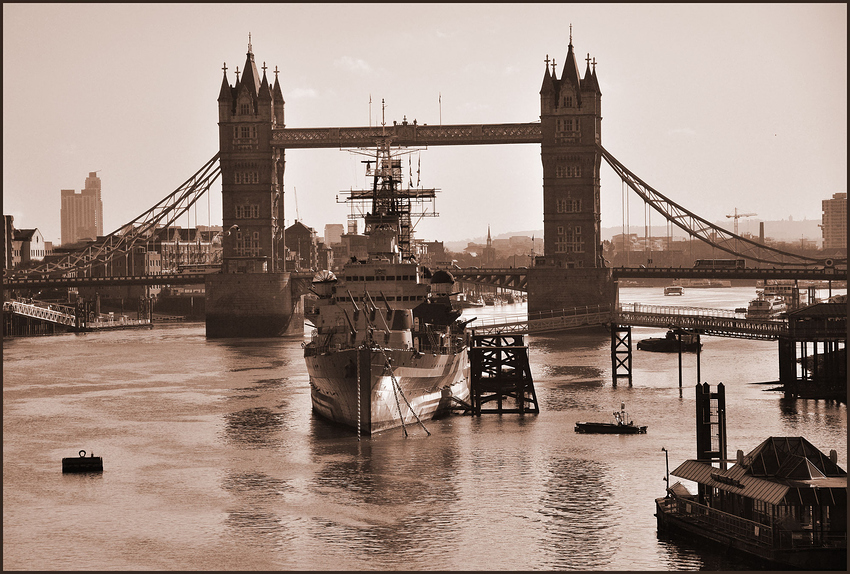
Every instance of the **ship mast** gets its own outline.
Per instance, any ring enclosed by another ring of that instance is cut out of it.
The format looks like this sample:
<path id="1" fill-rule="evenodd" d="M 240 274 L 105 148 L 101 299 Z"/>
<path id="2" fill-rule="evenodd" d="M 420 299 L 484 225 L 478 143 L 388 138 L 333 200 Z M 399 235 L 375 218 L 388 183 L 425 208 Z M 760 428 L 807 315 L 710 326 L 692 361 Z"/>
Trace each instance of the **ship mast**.
<path id="1" fill-rule="evenodd" d="M 370 236 L 370 256 L 379 256 L 394 259 L 398 257 L 403 261 L 413 259 L 414 254 L 412 237 L 413 233 L 412 217 L 432 216 L 438 215 L 432 208 L 429 212 L 424 203 L 434 203 L 436 188 L 404 187 L 401 157 L 421 150 L 413 148 L 392 147 L 393 136 L 386 133 L 386 124 L 384 112 L 385 105 L 382 99 L 382 126 L 381 135 L 377 137 L 374 149 L 354 149 L 349 151 L 363 155 L 368 154 L 375 159 L 365 160 L 367 179 L 371 179 L 371 190 L 349 190 L 340 192 L 344 198 L 336 201 L 360 205 L 359 213 L 350 213 L 349 218 L 363 217 L 365 221 L 365 235 Z M 414 203 L 421 207 L 414 214 L 413 207 Z M 368 209 L 364 215 L 363 208 Z"/>

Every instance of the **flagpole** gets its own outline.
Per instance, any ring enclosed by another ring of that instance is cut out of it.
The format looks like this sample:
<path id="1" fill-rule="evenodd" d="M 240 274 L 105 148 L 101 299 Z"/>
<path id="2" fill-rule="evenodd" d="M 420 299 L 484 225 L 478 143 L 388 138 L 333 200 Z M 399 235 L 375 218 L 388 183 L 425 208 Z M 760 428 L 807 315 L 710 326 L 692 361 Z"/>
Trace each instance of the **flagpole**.
<path id="1" fill-rule="evenodd" d="M 440 126 L 442 125 L 441 114 L 441 93 L 438 92 L 439 110 L 439 116 Z"/>

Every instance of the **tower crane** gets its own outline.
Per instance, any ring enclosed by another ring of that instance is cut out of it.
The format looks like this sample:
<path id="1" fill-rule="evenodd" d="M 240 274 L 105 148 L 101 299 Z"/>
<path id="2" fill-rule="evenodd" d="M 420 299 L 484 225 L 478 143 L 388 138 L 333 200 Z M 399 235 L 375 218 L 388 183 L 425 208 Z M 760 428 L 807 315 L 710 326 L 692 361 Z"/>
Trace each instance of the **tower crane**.
<path id="1" fill-rule="evenodd" d="M 734 234 L 738 236 L 738 219 L 742 217 L 748 217 L 758 215 L 755 213 L 738 213 L 737 209 L 736 207 L 733 214 L 726 215 L 727 218 L 734 218 Z"/>

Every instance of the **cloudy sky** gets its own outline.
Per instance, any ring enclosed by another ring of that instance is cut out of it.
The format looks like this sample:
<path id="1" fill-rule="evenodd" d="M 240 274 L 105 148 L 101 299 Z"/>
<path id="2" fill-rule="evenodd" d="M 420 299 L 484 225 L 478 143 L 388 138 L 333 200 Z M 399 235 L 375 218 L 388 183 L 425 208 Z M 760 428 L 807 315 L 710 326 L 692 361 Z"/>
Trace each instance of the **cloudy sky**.
<path id="1" fill-rule="evenodd" d="M 286 127 L 364 126 L 380 120 L 380 100 L 385 99 L 387 123 L 406 119 L 431 124 L 537 122 L 545 57 L 555 58 L 561 71 L 571 31 L 582 74 L 587 54 L 596 59 L 602 98 L 602 141 L 607 150 L 659 192 L 713 222 L 734 211 L 758 213 L 758 220 L 821 219 L 821 201 L 847 189 L 847 8 L 845 4 L 159 4 L 3 4 L 3 208 L 19 228 L 38 227 L 48 240 L 60 241 L 60 189 L 81 189 L 88 172 L 98 170 L 103 186 L 105 233 L 117 229 L 175 190 L 217 152 L 217 101 L 225 62 L 231 84 L 244 65 L 249 32 L 258 66 L 278 67 L 286 105 Z M 423 185 L 440 189 L 435 206 L 441 217 L 421 220 L 418 238 L 450 241 L 511 231 L 542 229 L 542 173 L 539 145 L 434 147 L 420 153 Z M 287 152 L 285 184 L 288 225 L 297 217 L 322 233 L 326 223 L 344 223 L 348 208 L 336 202 L 338 191 L 364 185 L 360 157 L 341 150 L 292 150 Z M 608 228 L 622 225 L 622 185 L 613 170 L 602 164 L 602 224 Z M 209 210 L 203 201 L 196 222 L 221 224 L 220 187 L 215 184 Z M 633 195 L 630 223 L 643 222 L 643 210 Z"/>

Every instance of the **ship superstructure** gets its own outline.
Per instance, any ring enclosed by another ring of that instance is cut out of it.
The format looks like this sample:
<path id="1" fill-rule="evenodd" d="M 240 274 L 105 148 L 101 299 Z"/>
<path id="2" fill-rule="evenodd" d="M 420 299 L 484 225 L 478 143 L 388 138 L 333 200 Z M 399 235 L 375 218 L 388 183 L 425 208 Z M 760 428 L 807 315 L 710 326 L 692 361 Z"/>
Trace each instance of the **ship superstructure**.
<path id="1" fill-rule="evenodd" d="M 359 214 L 365 219 L 368 257 L 364 261 L 352 256 L 338 276 L 329 271 L 318 273 L 313 280 L 314 299 L 305 307 L 305 318 L 315 327 L 309 343 L 305 345 L 305 359 L 310 379 L 313 411 L 320 416 L 367 434 L 396 427 L 419 423 L 447 411 L 453 400 L 466 401 L 469 397 L 468 363 L 463 323 L 459 320 L 460 312 L 452 309 L 453 276 L 445 271 L 431 272 L 417 263 L 412 242 L 412 206 L 433 200 L 436 190 L 403 185 L 402 155 L 410 151 L 393 149 L 388 138 L 378 141 L 373 160 L 365 161 L 371 189 L 344 191 L 351 203 L 367 204 L 366 211 Z"/>

